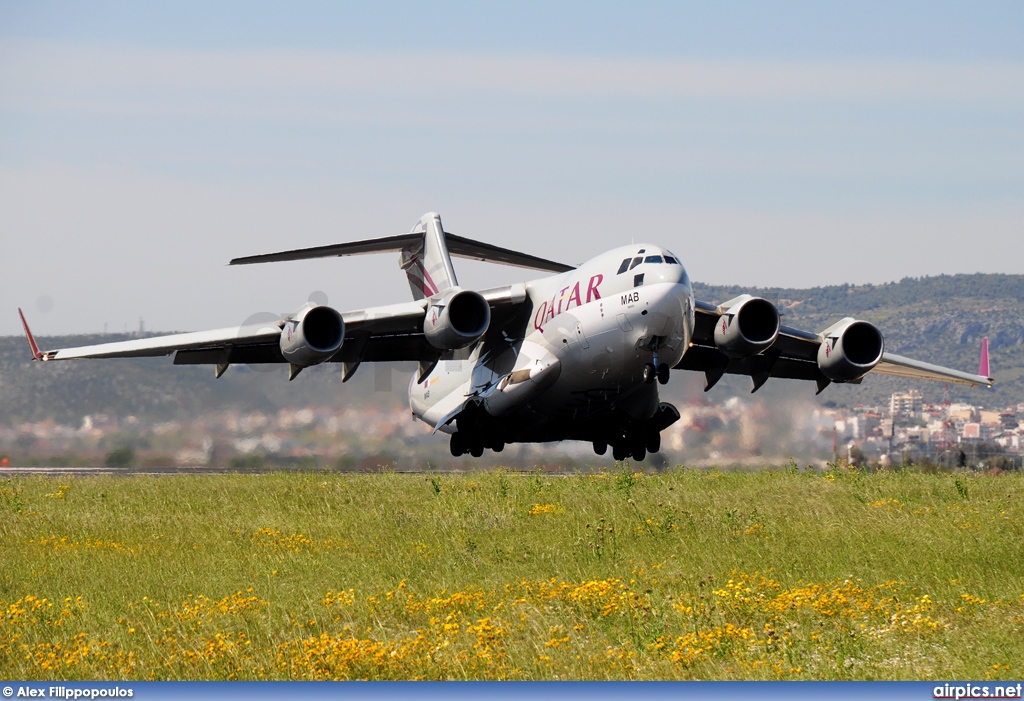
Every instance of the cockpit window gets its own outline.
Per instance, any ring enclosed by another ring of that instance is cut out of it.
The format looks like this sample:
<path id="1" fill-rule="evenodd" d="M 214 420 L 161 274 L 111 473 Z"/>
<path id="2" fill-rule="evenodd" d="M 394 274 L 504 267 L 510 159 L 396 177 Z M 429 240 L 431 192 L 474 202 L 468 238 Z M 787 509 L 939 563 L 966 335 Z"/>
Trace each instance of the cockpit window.
<path id="1" fill-rule="evenodd" d="M 680 265 L 679 259 L 666 254 L 665 256 L 660 255 L 636 256 L 638 257 L 624 259 L 621 263 L 616 274 L 621 274 L 636 267 L 642 263 L 651 264 L 660 264 L 662 263 L 676 265 Z M 641 249 L 640 253 L 645 252 Z"/>

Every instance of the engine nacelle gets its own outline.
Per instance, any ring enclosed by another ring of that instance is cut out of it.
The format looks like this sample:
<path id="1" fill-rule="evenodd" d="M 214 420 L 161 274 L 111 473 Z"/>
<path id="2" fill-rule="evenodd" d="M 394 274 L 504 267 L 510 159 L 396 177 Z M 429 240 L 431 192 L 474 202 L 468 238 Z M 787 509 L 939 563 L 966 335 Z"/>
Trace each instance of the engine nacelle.
<path id="1" fill-rule="evenodd" d="M 301 309 L 286 321 L 280 336 L 280 349 L 286 361 L 298 368 L 304 368 L 329 360 L 342 346 L 344 339 L 344 322 L 341 314 L 332 308 L 325 306 L 308 306 Z"/>
<path id="2" fill-rule="evenodd" d="M 714 341 L 717 348 L 730 357 L 737 358 L 751 356 L 768 349 L 775 341 L 779 333 L 780 319 L 778 311 L 774 304 L 762 298 L 743 295 L 727 305 L 726 310 L 717 322 L 714 333 Z"/>
<path id="3" fill-rule="evenodd" d="M 819 368 L 825 377 L 836 382 L 845 382 L 861 378 L 874 368 L 882 358 L 884 342 L 881 332 L 874 326 L 868 322 L 845 318 L 822 333 L 824 339 L 819 348 L 817 358 Z"/>
<path id="4" fill-rule="evenodd" d="M 452 350 L 465 347 L 480 339 L 487 331 L 490 321 L 490 307 L 484 297 L 477 292 L 468 290 L 455 290 L 430 306 L 427 311 L 424 321 L 424 333 L 427 340 L 434 348 L 441 350 Z"/>

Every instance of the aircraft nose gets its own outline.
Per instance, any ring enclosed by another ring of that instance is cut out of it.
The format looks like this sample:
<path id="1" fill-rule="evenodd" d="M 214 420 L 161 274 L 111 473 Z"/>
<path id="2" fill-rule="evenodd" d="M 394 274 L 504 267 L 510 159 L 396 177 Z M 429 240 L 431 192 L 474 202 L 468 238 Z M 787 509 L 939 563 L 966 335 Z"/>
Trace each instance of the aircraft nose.
<path id="1" fill-rule="evenodd" d="M 670 264 L 666 263 L 661 265 L 651 266 L 647 266 L 648 270 L 645 270 L 645 284 L 660 283 L 678 284 L 688 288 L 690 287 L 690 282 L 685 268 L 680 263 Z"/>

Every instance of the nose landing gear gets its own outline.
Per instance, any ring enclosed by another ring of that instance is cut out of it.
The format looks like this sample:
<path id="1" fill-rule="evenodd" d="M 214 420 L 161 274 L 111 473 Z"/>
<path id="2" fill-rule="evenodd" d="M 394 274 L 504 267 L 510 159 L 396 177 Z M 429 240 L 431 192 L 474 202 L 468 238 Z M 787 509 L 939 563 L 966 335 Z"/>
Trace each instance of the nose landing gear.
<path id="1" fill-rule="evenodd" d="M 670 376 L 670 369 L 668 365 L 664 363 L 658 363 L 658 357 L 655 355 L 652 363 L 645 364 L 643 371 L 643 381 L 647 384 L 652 384 L 656 379 L 660 384 L 665 385 L 669 382 Z"/>

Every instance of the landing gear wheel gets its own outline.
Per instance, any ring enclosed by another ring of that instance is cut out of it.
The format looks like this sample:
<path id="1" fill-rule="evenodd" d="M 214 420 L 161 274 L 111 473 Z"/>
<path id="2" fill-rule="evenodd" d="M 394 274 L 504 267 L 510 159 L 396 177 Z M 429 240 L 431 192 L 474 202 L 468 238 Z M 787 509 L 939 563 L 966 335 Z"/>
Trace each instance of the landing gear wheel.
<path id="1" fill-rule="evenodd" d="M 627 458 L 629 454 L 624 446 L 620 444 L 616 444 L 612 446 L 613 458 L 617 461 L 621 462 Z"/>
<path id="2" fill-rule="evenodd" d="M 459 432 L 451 435 L 450 446 L 450 451 L 452 456 L 459 457 L 466 453 L 466 447 L 464 438 Z"/>
<path id="3" fill-rule="evenodd" d="M 656 379 L 658 374 L 657 370 L 653 364 L 648 363 L 644 365 L 643 372 L 643 381 L 647 384 L 652 384 Z"/>
<path id="4" fill-rule="evenodd" d="M 482 456 L 484 449 L 482 445 L 478 444 L 471 447 L 469 452 L 474 458 L 478 458 Z"/>
<path id="5" fill-rule="evenodd" d="M 639 447 L 634 449 L 632 456 L 634 460 L 638 462 L 642 462 L 646 457 L 647 452 L 644 447 Z"/>
<path id="6" fill-rule="evenodd" d="M 492 447 L 492 451 L 499 453 L 503 451 L 505 444 L 503 441 L 500 441 L 495 443 Z"/>
<path id="7" fill-rule="evenodd" d="M 597 455 L 604 455 L 607 451 L 608 446 L 607 443 L 600 441 L 594 441 L 593 444 L 594 450 Z"/>
<path id="8" fill-rule="evenodd" d="M 656 432 L 653 432 L 648 435 L 646 442 L 646 448 L 649 453 L 655 453 L 659 452 L 661 445 L 660 433 Z"/>
<path id="9" fill-rule="evenodd" d="M 657 379 L 660 384 L 665 385 L 669 382 L 670 376 L 670 369 L 668 365 L 663 363 L 658 366 L 657 371 Z"/>

